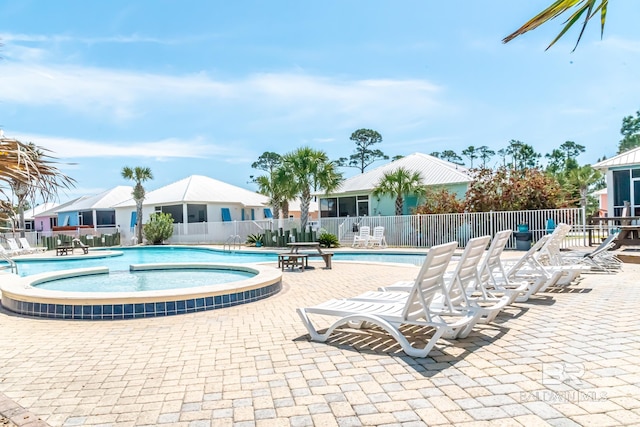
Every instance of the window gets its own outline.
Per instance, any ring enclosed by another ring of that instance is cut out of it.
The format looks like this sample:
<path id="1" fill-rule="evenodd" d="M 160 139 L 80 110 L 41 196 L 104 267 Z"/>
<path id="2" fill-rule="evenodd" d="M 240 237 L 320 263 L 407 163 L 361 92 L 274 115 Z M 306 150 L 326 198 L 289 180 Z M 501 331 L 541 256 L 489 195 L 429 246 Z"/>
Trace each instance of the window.
<path id="1" fill-rule="evenodd" d="M 357 216 L 356 205 L 356 197 L 339 197 L 338 200 L 338 217 L 344 217 L 351 216 L 349 217 Z"/>
<path id="2" fill-rule="evenodd" d="M 272 212 L 270 208 L 264 208 L 264 217 L 267 218 L 273 218 L 273 216 Z"/>
<path id="3" fill-rule="evenodd" d="M 614 207 L 620 207 L 624 206 L 624 201 L 631 201 L 630 194 L 630 177 L 629 170 L 621 170 L 617 171 L 613 171 L 614 200 Z"/>
<path id="4" fill-rule="evenodd" d="M 369 195 L 360 195 L 358 196 L 349 196 L 333 198 L 320 199 L 320 209 L 321 217 L 350 217 L 365 216 L 369 214 Z"/>
<path id="5" fill-rule="evenodd" d="M 328 198 L 326 199 L 320 199 L 320 209 L 321 217 L 338 217 L 337 204 L 337 198 Z"/>
<path id="6" fill-rule="evenodd" d="M 230 212 L 229 208 L 221 208 L 222 221 L 225 222 L 227 222 L 232 221 Z"/>
<path id="7" fill-rule="evenodd" d="M 205 204 L 187 204 L 187 210 L 188 222 L 190 223 L 207 222 L 207 208 Z"/>
<path id="8" fill-rule="evenodd" d="M 115 211 L 97 211 L 96 214 L 96 225 L 99 226 L 115 226 Z"/>
<path id="9" fill-rule="evenodd" d="M 183 221 L 183 206 L 181 205 L 171 205 L 169 206 L 161 206 L 160 208 L 163 213 L 167 213 L 171 215 L 174 223 L 182 223 Z M 156 210 L 157 212 L 157 207 Z"/>
<path id="10" fill-rule="evenodd" d="M 362 216 L 370 215 L 369 214 L 369 197 L 365 195 L 363 196 L 357 196 L 357 215 Z"/>

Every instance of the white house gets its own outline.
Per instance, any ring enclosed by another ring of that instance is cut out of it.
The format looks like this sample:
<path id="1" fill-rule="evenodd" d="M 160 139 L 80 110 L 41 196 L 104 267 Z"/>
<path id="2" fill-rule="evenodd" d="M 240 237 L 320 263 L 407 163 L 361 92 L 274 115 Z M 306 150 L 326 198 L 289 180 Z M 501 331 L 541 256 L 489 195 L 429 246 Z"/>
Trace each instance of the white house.
<path id="1" fill-rule="evenodd" d="M 143 203 L 142 222 L 146 223 L 153 212 L 163 212 L 171 214 L 175 223 L 182 224 L 185 235 L 190 229 L 190 224 L 224 222 L 248 220 L 260 220 L 272 217 L 267 197 L 243 188 L 232 185 L 206 176 L 193 175 L 147 193 Z M 124 234 L 128 229 L 131 235 L 136 219 L 136 205 L 134 199 L 130 198 L 125 201 L 114 206 L 116 213 L 116 222 Z"/>
<path id="2" fill-rule="evenodd" d="M 113 206 L 131 197 L 133 187 L 127 186 L 118 186 L 113 188 L 92 196 L 86 196 L 76 199 L 73 203 L 61 205 L 52 210 L 57 214 L 57 223 L 58 227 L 69 226 L 91 226 L 95 230 L 100 227 L 115 227 L 116 223 L 115 210 Z"/>
<path id="3" fill-rule="evenodd" d="M 605 174 L 608 192 L 607 197 L 607 206 L 608 216 L 620 216 L 627 201 L 630 206 L 629 216 L 640 216 L 640 147 L 638 147 L 593 165 L 593 168 L 600 170 Z"/>
<path id="4" fill-rule="evenodd" d="M 425 186 L 443 186 L 459 196 L 463 197 L 472 179 L 464 167 L 423 153 L 414 153 L 345 180 L 339 189 L 328 195 L 319 193 L 321 217 L 351 217 L 381 215 L 395 215 L 395 199 L 388 197 L 376 197 L 372 195 L 373 190 L 385 173 L 392 172 L 402 167 L 411 171 L 419 171 Z M 409 196 L 404 199 L 403 213 L 408 214 L 412 208 L 416 207 L 420 201 L 415 197 Z"/>

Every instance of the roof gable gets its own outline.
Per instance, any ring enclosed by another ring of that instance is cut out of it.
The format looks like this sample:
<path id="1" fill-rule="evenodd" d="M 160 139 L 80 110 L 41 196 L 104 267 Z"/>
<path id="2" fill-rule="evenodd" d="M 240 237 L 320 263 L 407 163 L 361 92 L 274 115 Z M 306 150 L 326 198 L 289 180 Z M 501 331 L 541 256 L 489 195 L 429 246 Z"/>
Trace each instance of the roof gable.
<path id="1" fill-rule="evenodd" d="M 424 185 L 442 185 L 460 183 L 467 183 L 472 181 L 467 169 L 462 166 L 422 153 L 414 153 L 353 177 L 346 179 L 334 194 L 361 191 L 372 191 L 385 173 L 391 172 L 403 167 L 409 170 L 419 172 L 423 179 Z"/>
<path id="2" fill-rule="evenodd" d="M 95 195 L 82 197 L 76 200 L 75 202 L 68 205 L 62 205 L 53 211 L 57 212 L 65 212 L 89 210 L 100 209 L 110 209 L 115 205 L 130 197 L 133 187 L 129 186 L 118 186 Z"/>
<path id="3" fill-rule="evenodd" d="M 143 205 L 158 205 L 192 203 L 239 203 L 245 206 L 262 206 L 268 204 L 268 197 L 240 187 L 235 186 L 209 177 L 198 175 L 193 175 L 147 193 Z M 135 202 L 131 198 L 119 204 L 115 207 L 124 207 L 135 206 Z"/>
<path id="4" fill-rule="evenodd" d="M 617 155 L 609 159 L 604 160 L 592 166 L 593 168 L 601 170 L 605 170 L 614 167 L 623 166 L 640 165 L 640 147 L 638 147 Z"/>

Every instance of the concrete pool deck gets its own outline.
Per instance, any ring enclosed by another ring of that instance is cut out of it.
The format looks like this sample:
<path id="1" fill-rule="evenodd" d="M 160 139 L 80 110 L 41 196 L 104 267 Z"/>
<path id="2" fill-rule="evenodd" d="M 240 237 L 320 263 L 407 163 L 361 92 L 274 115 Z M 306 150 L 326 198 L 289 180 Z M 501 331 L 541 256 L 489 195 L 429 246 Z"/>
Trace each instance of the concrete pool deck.
<path id="1" fill-rule="evenodd" d="M 640 265 L 626 264 L 623 272 L 613 275 L 589 274 L 577 285 L 560 292 L 550 292 L 510 307 L 498 316 L 494 324 L 477 326 L 468 338 L 449 342 L 441 340 L 428 359 L 407 358 L 393 339 L 381 333 L 349 332 L 335 334 L 328 344 L 310 342 L 295 309 L 338 297 L 348 297 L 402 279 L 412 279 L 418 267 L 334 262 L 332 270 L 284 271 L 282 292 L 264 300 L 224 309 L 176 316 L 115 321 L 70 321 L 23 317 L 0 308 L 0 338 L 4 346 L 0 356 L 0 390 L 7 398 L 0 401 L 0 413 L 17 404 L 33 415 L 24 426 L 38 418 L 52 426 L 241 426 L 486 425 L 640 425 L 640 320 L 636 314 L 640 308 Z M 558 385 L 559 371 L 567 382 Z"/>

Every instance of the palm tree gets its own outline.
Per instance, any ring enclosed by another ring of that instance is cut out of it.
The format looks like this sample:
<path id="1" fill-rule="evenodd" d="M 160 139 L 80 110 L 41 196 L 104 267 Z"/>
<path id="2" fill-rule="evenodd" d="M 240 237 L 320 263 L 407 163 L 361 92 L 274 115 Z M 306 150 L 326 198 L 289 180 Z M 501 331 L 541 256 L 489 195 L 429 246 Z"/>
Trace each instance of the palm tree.
<path id="1" fill-rule="evenodd" d="M 125 165 L 121 172 L 122 177 L 129 180 L 135 181 L 135 185 L 132 194 L 134 200 L 136 204 L 136 228 L 138 243 L 142 243 L 142 206 L 146 193 L 142 183 L 153 178 L 153 176 L 150 168 L 146 167 L 139 167 L 131 168 Z"/>
<path id="2" fill-rule="evenodd" d="M 5 137 L 0 130 L 0 182 L 4 182 L 10 188 L 14 190 L 18 189 L 19 197 L 23 203 L 29 197 L 33 198 L 38 197 L 45 202 L 52 200 L 56 197 L 58 188 L 72 188 L 75 184 L 75 180 L 64 174 L 56 167 L 56 163 L 52 157 L 48 155 L 46 150 L 32 143 L 25 144 L 15 139 Z M 9 196 L 0 185 L 0 196 L 4 196 L 7 200 L 1 204 L 5 206 L 10 205 Z"/>
<path id="3" fill-rule="evenodd" d="M 341 183 L 343 179 L 342 173 L 337 171 L 337 166 L 334 162 L 330 161 L 327 155 L 324 151 L 315 150 L 309 147 L 301 147 L 283 156 L 283 162 L 281 167 L 277 173 L 279 182 L 292 194 L 300 197 L 301 221 L 301 229 L 305 231 L 308 221 L 309 208 L 313 191 L 323 191 L 328 193 L 336 189 Z"/>
<path id="4" fill-rule="evenodd" d="M 255 181 L 258 186 L 258 192 L 270 198 L 269 201 L 274 210 L 273 215 L 276 220 L 280 218 L 280 212 L 282 212 L 282 218 L 286 219 L 288 216 L 288 201 L 296 197 L 295 190 L 289 184 L 288 178 L 280 173 L 278 173 L 281 169 L 277 169 L 269 176 L 264 175 L 256 178 Z"/>
<path id="5" fill-rule="evenodd" d="M 393 171 L 385 173 L 376 185 L 372 193 L 375 198 L 381 195 L 388 195 L 395 198 L 395 212 L 398 216 L 402 215 L 404 197 L 408 195 L 424 196 L 426 193 L 426 189 L 422 181 L 422 178 L 419 172 L 409 170 L 403 167 L 401 167 Z"/>
<path id="6" fill-rule="evenodd" d="M 581 207 L 586 207 L 587 205 L 588 194 L 591 188 L 601 180 L 602 176 L 600 172 L 594 169 L 589 165 L 583 165 L 585 166 L 568 170 L 564 179 L 565 188 L 571 193 L 579 196 L 578 202 Z"/>
<path id="7" fill-rule="evenodd" d="M 601 2 L 596 6 L 598 0 L 555 0 L 552 4 L 537 15 L 528 21 L 517 30 L 502 40 L 506 43 L 523 34 L 553 19 L 575 7 L 577 8 L 567 20 L 563 29 L 549 45 L 547 50 L 554 44 L 584 15 L 582 26 L 574 50 L 576 49 L 590 19 L 600 12 L 601 34 L 602 38 L 607 12 L 608 0 L 599 0 Z"/>

